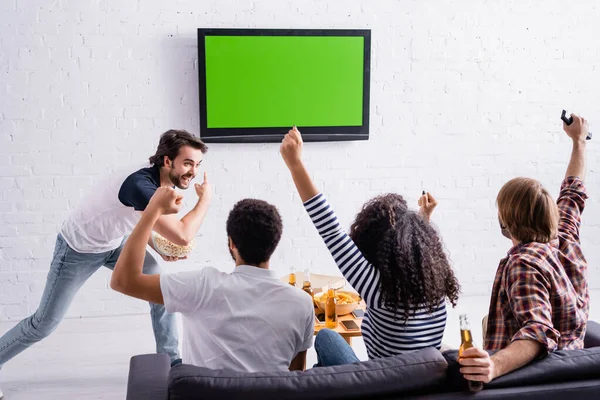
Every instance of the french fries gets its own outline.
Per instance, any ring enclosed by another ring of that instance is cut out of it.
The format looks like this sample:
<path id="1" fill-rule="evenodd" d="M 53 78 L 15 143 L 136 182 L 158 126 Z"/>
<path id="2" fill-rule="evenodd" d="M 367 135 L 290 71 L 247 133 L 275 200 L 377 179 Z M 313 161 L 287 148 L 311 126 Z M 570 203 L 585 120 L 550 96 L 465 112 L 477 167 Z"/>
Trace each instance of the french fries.
<path id="1" fill-rule="evenodd" d="M 351 294 L 342 292 L 336 292 L 336 301 L 337 305 L 341 305 L 358 303 L 358 299 L 352 296 Z M 327 293 L 325 292 L 315 296 L 315 300 L 316 300 L 320 302 L 326 302 L 327 298 Z"/>

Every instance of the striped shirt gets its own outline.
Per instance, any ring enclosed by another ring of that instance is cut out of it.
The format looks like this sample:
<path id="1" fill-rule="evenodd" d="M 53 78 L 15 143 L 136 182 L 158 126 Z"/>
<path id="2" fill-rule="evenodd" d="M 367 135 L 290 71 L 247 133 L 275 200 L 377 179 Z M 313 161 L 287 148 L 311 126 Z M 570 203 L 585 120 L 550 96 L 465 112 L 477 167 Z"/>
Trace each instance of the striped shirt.
<path id="1" fill-rule="evenodd" d="M 441 300 L 439 306 L 433 313 L 429 313 L 426 308 L 412 307 L 406 324 L 403 318 L 404 308 L 398 308 L 395 319 L 393 311 L 380 304 L 380 273 L 373 265 L 369 263 L 352 240 L 342 229 L 334 212 L 322 193 L 303 203 L 305 208 L 343 275 L 350 284 L 363 298 L 367 306 L 361 327 L 369 359 L 392 356 L 405 352 L 430 347 L 440 349 L 447 318 L 445 299 Z"/>

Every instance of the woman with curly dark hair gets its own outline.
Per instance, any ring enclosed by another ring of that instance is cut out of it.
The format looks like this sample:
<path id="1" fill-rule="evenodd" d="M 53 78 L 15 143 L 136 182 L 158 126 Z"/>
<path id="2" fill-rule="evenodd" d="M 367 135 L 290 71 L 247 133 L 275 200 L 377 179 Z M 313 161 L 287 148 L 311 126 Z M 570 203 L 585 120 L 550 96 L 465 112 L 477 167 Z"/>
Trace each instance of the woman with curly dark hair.
<path id="1" fill-rule="evenodd" d="M 367 202 L 357 216 L 348 235 L 342 230 L 335 214 L 322 193 L 316 188 L 302 162 L 301 156 L 303 144 L 300 132 L 294 127 L 283 139 L 280 150 L 283 158 L 291 173 L 299 194 L 309 215 L 345 278 L 360 294 L 367 304 L 367 309 L 361 325 L 369 359 L 391 356 L 404 352 L 429 347 L 440 348 L 446 322 L 446 302 L 456 305 L 460 288 L 443 248 L 440 237 L 427 221 L 436 204 L 434 199 L 426 193 L 420 200 L 421 214 L 408 209 L 406 202 L 399 194 L 388 194 L 379 196 Z M 335 365 L 359 361 L 350 348 L 338 334 L 330 330 L 322 329 L 317 336 L 315 345 L 320 365 Z"/>

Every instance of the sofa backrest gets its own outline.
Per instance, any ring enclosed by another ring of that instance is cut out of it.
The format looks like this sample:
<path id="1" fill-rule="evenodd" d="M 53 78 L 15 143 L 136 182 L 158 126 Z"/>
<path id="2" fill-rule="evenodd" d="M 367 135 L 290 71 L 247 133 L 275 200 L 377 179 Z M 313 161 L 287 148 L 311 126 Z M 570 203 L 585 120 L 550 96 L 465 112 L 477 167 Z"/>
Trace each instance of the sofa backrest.
<path id="1" fill-rule="evenodd" d="M 485 389 L 503 388 L 566 382 L 581 380 L 592 379 L 600 377 L 600 347 L 588 348 L 590 349 L 556 351 L 522 368 L 500 377 L 485 385 Z M 466 390 L 466 383 L 459 371 L 460 366 L 457 362 L 457 351 L 448 351 L 443 354 L 448 363 L 448 381 L 446 386 L 450 391 L 457 390 Z"/>
<path id="2" fill-rule="evenodd" d="M 578 350 L 566 350 L 556 351 L 532 363 L 525 367 L 503 376 L 491 382 L 488 386 L 489 388 L 512 387 L 523 385 L 530 385 L 573 381 L 591 379 L 600 377 L 600 347 Z"/>
<path id="3" fill-rule="evenodd" d="M 258 398 L 264 400 L 285 398 L 290 399 L 309 399 L 313 400 L 324 399 L 370 397 L 392 393 L 412 392 L 437 386 L 445 382 L 447 364 L 441 353 L 433 347 L 390 357 L 359 363 L 338 366 L 313 368 L 303 372 L 296 371 L 292 372 L 246 373 L 208 369 L 184 364 L 173 367 L 170 372 L 168 383 L 168 400 L 201 400 L 216 399 L 220 400 Z"/>

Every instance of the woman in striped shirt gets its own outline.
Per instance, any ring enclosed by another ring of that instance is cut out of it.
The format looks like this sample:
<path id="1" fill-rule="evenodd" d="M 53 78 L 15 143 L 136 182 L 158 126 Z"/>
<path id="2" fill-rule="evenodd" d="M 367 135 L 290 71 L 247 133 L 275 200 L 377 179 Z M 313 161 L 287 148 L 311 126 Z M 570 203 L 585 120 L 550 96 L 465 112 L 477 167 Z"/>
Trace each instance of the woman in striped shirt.
<path id="1" fill-rule="evenodd" d="M 402 196 L 395 194 L 387 194 L 374 198 L 365 204 L 352 225 L 350 235 L 343 231 L 335 214 L 322 193 L 317 190 L 302 162 L 301 156 L 303 144 L 300 132 L 294 127 L 283 139 L 280 150 L 283 158 L 291 173 L 299 194 L 309 215 L 345 278 L 366 302 L 367 309 L 361 325 L 369 359 L 396 355 L 403 352 L 430 347 L 440 348 L 446 321 L 446 300 L 455 305 L 458 298 L 459 285 L 447 258 L 438 234 L 427 221 L 436 203 L 431 196 L 425 195 L 420 201 L 422 215 L 409 210 Z M 314 341 L 320 365 L 335 365 L 359 361 L 350 348 L 338 334 L 329 330 L 321 330 Z"/>

